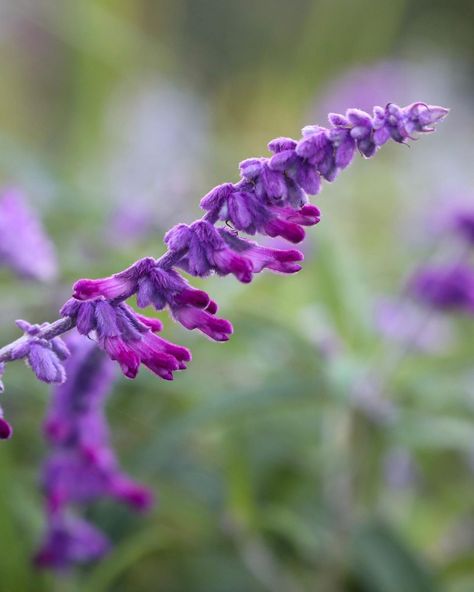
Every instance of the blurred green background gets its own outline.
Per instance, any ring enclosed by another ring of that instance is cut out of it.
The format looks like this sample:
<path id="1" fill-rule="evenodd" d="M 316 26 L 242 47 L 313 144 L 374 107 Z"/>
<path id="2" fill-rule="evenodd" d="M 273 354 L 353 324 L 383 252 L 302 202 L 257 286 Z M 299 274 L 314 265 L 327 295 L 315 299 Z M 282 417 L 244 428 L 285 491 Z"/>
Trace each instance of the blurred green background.
<path id="1" fill-rule="evenodd" d="M 58 249 L 61 273 L 55 285 L 26 284 L 2 270 L 1 343 L 16 337 L 13 319 L 53 320 L 76 278 L 109 275 L 145 255 L 160 256 L 163 234 L 174 222 L 191 222 L 198 214 L 198 199 L 219 181 L 236 180 L 238 160 L 265 153 L 267 140 L 280 135 L 298 136 L 301 125 L 324 121 L 327 110 L 420 100 L 453 108 L 437 133 L 410 146 L 387 145 L 371 162 L 360 159 L 317 199 L 324 221 L 308 233 L 305 269 L 295 277 L 263 275 L 247 286 L 230 278 L 206 280 L 205 286 L 236 330 L 229 344 L 216 344 L 176 326 L 163 315 L 166 336 L 193 349 L 193 364 L 170 385 L 143 371 L 134 382 L 119 377 L 108 410 L 120 460 L 131 475 L 155 488 L 160 501 L 148 517 L 136 516 L 112 503 L 97 504 L 88 515 L 114 540 L 115 550 L 100 563 L 62 576 L 38 573 L 29 564 L 43 527 L 42 502 L 37 483 L 39 466 L 46 452 L 40 427 L 49 392 L 20 363 L 9 366 L 3 404 L 16 429 L 14 439 L 0 446 L 0 592 L 244 592 L 471 592 L 474 588 L 474 421 L 473 324 L 463 319 L 443 318 L 443 331 L 430 333 L 426 349 L 413 346 L 427 326 L 400 314 L 398 325 L 406 335 L 388 339 L 375 320 L 379 300 L 401 295 L 407 278 L 419 264 L 452 248 L 432 232 L 431 216 L 439 205 L 458 195 L 473 196 L 474 4 L 469 0 L 447 3 L 440 0 L 239 0 L 0 0 L 0 184 L 22 187 L 41 216 Z"/>

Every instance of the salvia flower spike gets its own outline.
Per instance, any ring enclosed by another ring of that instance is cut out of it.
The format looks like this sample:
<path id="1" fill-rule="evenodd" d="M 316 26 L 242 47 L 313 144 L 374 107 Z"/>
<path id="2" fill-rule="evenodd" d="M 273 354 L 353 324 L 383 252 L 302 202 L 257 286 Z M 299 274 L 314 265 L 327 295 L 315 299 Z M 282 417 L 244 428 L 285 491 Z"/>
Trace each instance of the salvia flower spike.
<path id="1" fill-rule="evenodd" d="M 65 364 L 68 375 L 67 382 L 55 387 L 44 423 L 44 432 L 49 444 L 49 455 L 42 472 L 42 486 L 46 503 L 47 528 L 40 548 L 36 556 L 36 563 L 41 567 L 63 568 L 97 559 L 110 548 L 106 538 L 98 529 L 72 512 L 102 498 L 111 498 L 124 503 L 136 510 L 146 510 L 152 504 L 152 494 L 146 487 L 136 483 L 121 470 L 110 441 L 104 405 L 115 378 L 115 367 L 105 354 L 96 347 L 93 341 L 83 339 L 77 334 L 68 339 L 72 354 Z"/>
<path id="2" fill-rule="evenodd" d="M 179 224 L 165 234 L 166 252 L 158 259 L 147 257 L 138 261 L 124 271 L 102 279 L 81 279 L 74 284 L 72 298 L 60 309 L 63 318 L 47 326 L 41 325 L 35 334 L 0 349 L 0 363 L 25 357 L 39 379 L 49 382 L 62 382 L 64 378 L 61 354 L 53 342 L 61 334 L 76 326 L 79 333 L 95 340 L 111 359 L 118 362 L 125 377 L 134 378 L 142 364 L 162 378 L 172 380 L 175 372 L 184 369 L 192 356 L 186 348 L 169 342 L 156 335 L 162 327 L 158 320 L 137 314 L 125 301 L 134 295 L 139 308 L 151 306 L 158 310 L 167 309 L 174 320 L 190 330 L 197 329 L 215 341 L 227 341 L 234 330 L 230 322 L 216 316 L 217 305 L 206 292 L 196 289 L 181 275 L 180 270 L 197 277 L 233 274 L 240 282 L 249 283 L 263 269 L 290 275 L 300 270 L 303 256 L 299 250 L 263 247 L 239 234 L 280 237 L 295 245 L 305 238 L 305 228 L 320 223 L 320 210 L 309 202 L 308 196 L 321 192 L 323 181 L 333 182 L 340 172 L 349 166 L 357 152 L 369 159 L 389 140 L 404 144 L 418 135 L 434 131 L 435 125 L 447 115 L 448 109 L 417 102 L 402 108 L 390 102 L 384 107 L 375 107 L 372 114 L 352 108 L 344 114 L 330 113 L 328 127 L 313 125 L 305 127 L 299 140 L 283 137 L 272 140 L 268 145 L 271 154 L 266 157 L 249 158 L 240 163 L 240 180 L 235 183 L 225 183 L 213 189 L 199 202 L 206 215 L 191 224 Z"/>

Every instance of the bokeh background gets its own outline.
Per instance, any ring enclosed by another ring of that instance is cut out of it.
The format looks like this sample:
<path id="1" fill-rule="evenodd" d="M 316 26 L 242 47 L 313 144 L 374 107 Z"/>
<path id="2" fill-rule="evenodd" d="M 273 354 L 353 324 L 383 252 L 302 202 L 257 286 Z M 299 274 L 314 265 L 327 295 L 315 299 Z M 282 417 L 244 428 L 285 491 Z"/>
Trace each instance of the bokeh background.
<path id="1" fill-rule="evenodd" d="M 438 231 L 439 214 L 454 200 L 474 201 L 473 172 L 474 143 L 474 4 L 469 0 L 448 3 L 440 0 L 239 0 L 0 0 L 0 184 L 21 188 L 42 218 L 58 250 L 60 273 L 55 281 L 41 284 L 17 279 L 8 269 L 1 270 L 1 343 L 17 337 L 13 319 L 53 320 L 76 278 L 109 275 L 145 255 L 160 255 L 163 233 L 175 222 L 191 222 L 198 214 L 198 199 L 217 183 L 236 179 L 238 160 L 265 153 L 267 140 L 280 135 L 297 136 L 305 123 L 325 123 L 327 111 L 420 100 L 453 108 L 438 133 L 410 146 L 388 145 L 371 161 L 360 159 L 317 199 L 324 221 L 307 235 L 304 270 L 293 278 L 263 274 L 248 286 L 229 278 L 207 280 L 204 284 L 236 331 L 228 344 L 214 344 L 167 321 L 164 335 L 193 349 L 193 364 L 170 385 L 143 371 L 134 382 L 118 377 L 108 408 L 115 446 L 126 470 L 155 489 L 160 501 L 149 516 L 135 515 L 113 503 L 98 503 L 88 514 L 114 540 L 114 551 L 100 563 L 61 575 L 37 572 L 29 562 L 43 529 L 42 499 L 37 484 L 39 467 L 46 453 L 40 427 L 49 393 L 20 362 L 9 366 L 3 404 L 16 429 L 14 438 L 0 446 L 0 591 L 175 592 L 471 592 L 474 588 L 474 373 L 472 365 L 474 323 L 468 319 L 411 309 L 405 290 L 407 278 L 425 261 L 450 256 L 457 248 Z"/>

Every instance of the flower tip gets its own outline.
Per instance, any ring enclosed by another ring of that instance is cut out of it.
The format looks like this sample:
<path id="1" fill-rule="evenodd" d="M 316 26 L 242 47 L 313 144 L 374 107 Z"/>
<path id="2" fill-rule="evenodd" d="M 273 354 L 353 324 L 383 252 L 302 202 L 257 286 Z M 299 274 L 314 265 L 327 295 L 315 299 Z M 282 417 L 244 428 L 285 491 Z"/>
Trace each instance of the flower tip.
<path id="1" fill-rule="evenodd" d="M 13 433 L 13 429 L 11 425 L 3 418 L 0 418 L 0 439 L 5 440 L 9 439 L 11 438 Z"/>
<path id="2" fill-rule="evenodd" d="M 154 502 L 154 498 L 153 494 L 150 490 L 138 487 L 129 489 L 131 490 L 125 494 L 125 498 L 128 504 L 138 511 L 147 511 L 153 506 Z"/>
<path id="3" fill-rule="evenodd" d="M 431 121 L 434 123 L 442 120 L 449 114 L 450 110 L 451 109 L 440 106 L 429 106 L 428 109 L 430 113 L 431 117 Z"/>
<path id="4" fill-rule="evenodd" d="M 94 280 L 82 279 L 75 282 L 72 288 L 73 290 L 72 297 L 78 300 L 87 300 L 92 298 L 98 295 L 97 292 L 96 282 Z"/>
<path id="5" fill-rule="evenodd" d="M 206 312 L 213 315 L 217 313 L 218 309 L 218 305 L 217 304 L 214 300 L 210 300 L 206 308 L 205 307 Z"/>

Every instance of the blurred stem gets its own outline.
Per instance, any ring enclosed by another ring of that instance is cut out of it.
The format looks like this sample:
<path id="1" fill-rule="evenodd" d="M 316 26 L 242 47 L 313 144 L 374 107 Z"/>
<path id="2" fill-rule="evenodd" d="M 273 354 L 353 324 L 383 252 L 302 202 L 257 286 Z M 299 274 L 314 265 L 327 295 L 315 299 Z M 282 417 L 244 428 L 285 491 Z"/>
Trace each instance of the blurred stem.
<path id="1" fill-rule="evenodd" d="M 256 580 L 270 592 L 300 592 L 300 587 L 288 571 L 284 568 L 283 563 L 276 558 L 263 537 L 259 536 L 259 512 L 251 485 L 255 482 L 251 474 L 247 455 L 245 453 L 245 441 L 239 443 L 238 435 L 227 446 L 227 459 L 225 465 L 228 472 L 227 476 L 228 490 L 228 503 L 230 518 L 228 530 L 236 544 L 243 563 Z"/>
<path id="2" fill-rule="evenodd" d="M 78 585 L 78 581 L 75 572 L 68 572 L 63 574 L 57 574 L 54 576 L 52 592 L 80 592 L 80 589 Z"/>
<path id="3" fill-rule="evenodd" d="M 353 518 L 353 476 L 352 472 L 354 447 L 352 440 L 353 416 L 350 408 L 338 405 L 330 405 L 325 412 L 322 427 L 323 432 L 322 441 L 324 449 L 321 456 L 324 460 L 322 471 L 323 494 L 331 525 L 332 534 L 328 547 L 328 559 L 325 563 L 328 568 L 321 573 L 321 581 L 325 592 L 335 592 L 343 589 L 343 583 L 347 561 L 347 551 Z"/>

